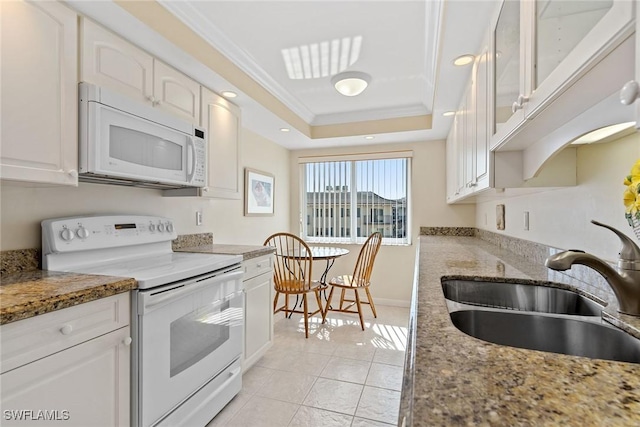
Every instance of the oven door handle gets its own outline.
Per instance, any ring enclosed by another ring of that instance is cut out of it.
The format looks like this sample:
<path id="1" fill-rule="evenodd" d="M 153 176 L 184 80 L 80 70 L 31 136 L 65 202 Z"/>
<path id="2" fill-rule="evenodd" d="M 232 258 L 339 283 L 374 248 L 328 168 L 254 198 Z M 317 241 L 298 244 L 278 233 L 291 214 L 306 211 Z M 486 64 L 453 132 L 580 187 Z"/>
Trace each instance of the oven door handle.
<path id="1" fill-rule="evenodd" d="M 205 280 L 181 287 L 174 290 L 170 290 L 164 293 L 155 295 L 144 295 L 140 302 L 142 306 L 140 312 L 145 313 L 153 310 L 172 301 L 195 292 L 219 282 L 241 280 L 244 273 L 240 270 L 232 273 L 227 273 L 212 277 Z M 229 295 L 225 296 L 224 301 L 231 299 L 242 293 L 244 291 L 239 291 Z M 221 301 L 220 299 L 215 302 Z"/>

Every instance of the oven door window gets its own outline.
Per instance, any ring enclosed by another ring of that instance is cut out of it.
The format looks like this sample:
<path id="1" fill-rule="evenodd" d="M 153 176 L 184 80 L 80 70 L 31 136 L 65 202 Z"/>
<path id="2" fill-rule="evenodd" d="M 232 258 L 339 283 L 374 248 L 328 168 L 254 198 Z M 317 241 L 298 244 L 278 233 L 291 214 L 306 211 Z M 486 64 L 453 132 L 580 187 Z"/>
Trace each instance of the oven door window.
<path id="1" fill-rule="evenodd" d="M 231 307 L 229 301 L 222 304 L 213 304 L 197 309 L 170 323 L 170 377 L 173 377 L 213 353 L 229 340 L 231 327 L 242 324 L 242 309 Z"/>

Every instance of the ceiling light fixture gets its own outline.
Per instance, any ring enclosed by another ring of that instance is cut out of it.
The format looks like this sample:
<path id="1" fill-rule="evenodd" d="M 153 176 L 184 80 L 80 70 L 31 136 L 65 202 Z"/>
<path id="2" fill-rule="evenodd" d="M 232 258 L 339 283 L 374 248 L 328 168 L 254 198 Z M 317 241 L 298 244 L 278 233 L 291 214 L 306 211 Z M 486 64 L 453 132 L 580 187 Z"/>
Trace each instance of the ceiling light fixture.
<path id="1" fill-rule="evenodd" d="M 455 111 L 445 111 L 442 115 L 445 117 L 453 116 L 455 115 Z"/>
<path id="2" fill-rule="evenodd" d="M 375 138 L 374 136 L 365 136 L 364 139 L 369 140 L 371 140 Z"/>
<path id="3" fill-rule="evenodd" d="M 224 97 L 227 98 L 236 98 L 238 94 L 232 91 L 224 91 L 220 94 Z"/>
<path id="4" fill-rule="evenodd" d="M 331 82 L 337 91 L 344 96 L 356 96 L 362 93 L 367 87 L 371 80 L 371 76 L 362 72 L 350 71 L 336 74 L 332 77 Z"/>
<path id="5" fill-rule="evenodd" d="M 280 128 L 280 131 L 283 132 L 288 132 L 291 130 L 288 128 Z"/>
<path id="6" fill-rule="evenodd" d="M 454 65 L 458 66 L 462 66 L 467 65 L 473 62 L 475 58 L 475 56 L 470 54 L 466 54 L 458 57 L 453 61 Z"/>

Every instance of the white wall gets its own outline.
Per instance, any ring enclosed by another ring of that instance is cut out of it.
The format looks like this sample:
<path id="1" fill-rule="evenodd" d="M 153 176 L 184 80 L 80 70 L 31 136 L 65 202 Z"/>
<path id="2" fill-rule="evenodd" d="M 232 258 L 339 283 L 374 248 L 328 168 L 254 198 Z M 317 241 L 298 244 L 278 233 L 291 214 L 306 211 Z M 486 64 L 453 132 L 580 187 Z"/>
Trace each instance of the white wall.
<path id="1" fill-rule="evenodd" d="M 610 261 L 614 261 L 620 248 L 619 241 L 612 232 L 590 224 L 589 220 L 594 219 L 614 227 L 635 239 L 632 229 L 624 217 L 625 210 L 622 199 L 624 189 L 623 180 L 636 160 L 640 158 L 640 132 L 612 142 L 582 146 L 577 151 L 577 186 L 543 191 L 532 194 L 518 194 L 517 190 L 505 190 L 504 194 L 494 200 L 485 201 L 477 203 L 476 218 L 477 227 L 519 238 L 565 249 L 575 248 L 584 250 Z M 498 231 L 495 227 L 496 204 L 505 204 L 505 231 Z M 524 211 L 528 211 L 530 216 L 530 231 L 524 231 L 523 220 Z"/>
<path id="2" fill-rule="evenodd" d="M 474 226 L 475 216 L 475 205 L 446 205 L 445 167 L 445 141 L 430 141 L 408 144 L 399 144 L 293 151 L 291 155 L 291 174 L 290 187 L 291 201 L 290 226 L 293 233 L 299 234 L 300 230 L 299 222 L 300 214 L 299 193 L 299 169 L 298 158 L 302 156 L 312 156 L 330 154 L 347 154 L 407 150 L 413 150 L 414 156 L 412 161 L 411 226 L 412 244 L 408 246 L 383 246 L 376 260 L 373 272 L 371 292 L 376 303 L 407 304 L 410 300 L 414 269 L 415 245 L 420 226 Z M 334 245 L 349 248 L 350 254 L 337 260 L 331 270 L 331 274 L 350 274 L 353 269 L 360 247 L 356 245 Z M 322 266 L 314 267 L 314 273 L 320 274 Z"/>
<path id="3" fill-rule="evenodd" d="M 275 174 L 275 215 L 271 217 L 243 217 L 243 200 L 208 199 L 191 197 L 162 197 L 161 190 L 139 189 L 99 184 L 81 184 L 77 187 L 28 187 L 2 182 L 0 204 L 1 202 L 0 250 L 40 248 L 40 221 L 49 218 L 100 213 L 125 213 L 167 216 L 174 219 L 178 234 L 213 232 L 215 243 L 254 244 L 261 245 L 269 234 L 289 227 L 289 151 L 282 147 L 244 128 L 242 132 L 241 165 Z M 195 226 L 195 210 L 203 210 L 203 226 Z"/>

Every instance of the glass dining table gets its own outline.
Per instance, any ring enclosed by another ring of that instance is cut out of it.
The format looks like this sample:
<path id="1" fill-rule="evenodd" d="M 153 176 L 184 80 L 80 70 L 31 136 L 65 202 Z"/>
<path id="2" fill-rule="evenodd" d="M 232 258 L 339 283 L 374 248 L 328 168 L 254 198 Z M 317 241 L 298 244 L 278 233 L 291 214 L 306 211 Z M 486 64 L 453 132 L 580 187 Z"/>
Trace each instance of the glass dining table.
<path id="1" fill-rule="evenodd" d="M 326 260 L 326 264 L 325 268 L 319 280 L 323 285 L 327 285 L 327 278 L 328 274 L 336 259 L 343 256 L 348 254 L 349 250 L 342 248 L 337 247 L 315 246 L 310 246 L 311 253 L 314 261 Z"/>

